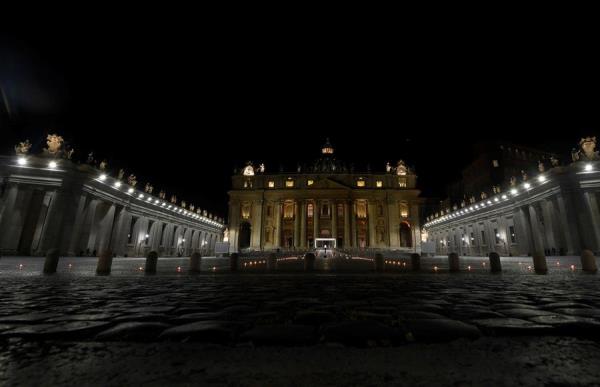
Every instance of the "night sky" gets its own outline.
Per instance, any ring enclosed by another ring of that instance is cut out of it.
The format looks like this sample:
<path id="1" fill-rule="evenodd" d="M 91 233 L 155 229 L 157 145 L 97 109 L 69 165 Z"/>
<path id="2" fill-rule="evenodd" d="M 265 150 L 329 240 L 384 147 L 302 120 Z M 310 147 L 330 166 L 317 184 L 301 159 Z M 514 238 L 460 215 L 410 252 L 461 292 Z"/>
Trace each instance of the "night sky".
<path id="1" fill-rule="evenodd" d="M 597 53 L 554 40 L 546 44 L 521 40 L 519 45 L 476 42 L 461 44 L 439 36 L 413 40 L 332 34 L 237 31 L 224 29 L 207 33 L 185 25 L 171 29 L 121 28 L 117 26 L 102 30 L 81 23 L 74 28 L 21 29 L 0 35 L 0 82 L 12 115 L 0 118 L 2 135 L 1 152 L 10 155 L 15 141 L 29 139 L 40 151 L 47 133 L 60 133 L 76 150 L 75 158 L 84 159 L 91 149 L 98 158 L 107 158 L 113 171 L 123 167 L 156 187 L 226 217 L 227 197 L 232 170 L 248 161 L 265 162 L 267 171 L 278 171 L 280 163 L 293 170 L 297 162 L 315 159 L 326 137 L 330 137 L 338 158 L 383 171 L 385 162 L 403 159 L 416 168 L 420 186 L 425 196 L 443 196 L 446 184 L 459 178 L 461 168 L 472 158 L 471 145 L 477 141 L 500 139 L 567 154 L 583 135 L 600 135 Z"/>

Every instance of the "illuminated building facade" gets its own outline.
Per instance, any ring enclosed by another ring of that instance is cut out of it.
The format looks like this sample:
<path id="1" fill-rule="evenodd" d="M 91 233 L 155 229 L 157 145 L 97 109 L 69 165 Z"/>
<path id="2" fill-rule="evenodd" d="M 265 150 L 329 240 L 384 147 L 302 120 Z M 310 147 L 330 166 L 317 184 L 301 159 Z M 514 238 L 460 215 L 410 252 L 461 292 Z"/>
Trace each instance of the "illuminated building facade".
<path id="1" fill-rule="evenodd" d="M 333 246 L 345 249 L 389 249 L 409 252 L 418 250 L 420 245 L 419 210 L 420 205 L 419 192 L 416 188 L 416 174 L 400 160 L 395 167 L 387 164 L 381 172 L 359 171 L 336 159 L 333 146 L 328 142 L 321 148 L 321 157 L 309 164 L 300 166 L 293 172 L 268 173 L 262 163 L 256 168 L 250 163 L 232 177 L 232 189 L 229 193 L 229 233 L 230 251 L 287 249 L 294 250 L 304 250 L 312 248 L 322 240 Z"/>

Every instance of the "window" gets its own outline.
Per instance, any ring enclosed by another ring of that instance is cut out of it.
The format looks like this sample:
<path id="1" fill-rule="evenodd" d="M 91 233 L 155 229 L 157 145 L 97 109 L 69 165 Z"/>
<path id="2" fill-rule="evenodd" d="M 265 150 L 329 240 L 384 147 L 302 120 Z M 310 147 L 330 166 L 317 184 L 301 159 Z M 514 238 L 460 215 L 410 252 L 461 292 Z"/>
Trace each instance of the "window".
<path id="1" fill-rule="evenodd" d="M 337 214 L 338 218 L 343 218 L 344 214 L 344 205 L 342 204 L 338 204 L 337 207 Z"/>
<path id="2" fill-rule="evenodd" d="M 365 200 L 360 200 L 356 202 L 356 214 L 358 218 L 362 218 L 363 219 L 367 217 L 367 204 Z"/>
<path id="3" fill-rule="evenodd" d="M 284 218 L 287 219 L 292 219 L 294 216 L 294 203 L 291 201 L 288 201 L 284 202 Z"/>
<path id="4" fill-rule="evenodd" d="M 361 179 L 359 181 L 358 179 L 356 183 L 357 187 L 365 187 L 365 181 Z"/>
<path id="5" fill-rule="evenodd" d="M 404 203 L 400 203 L 400 216 L 404 218 L 407 218 L 409 215 L 409 211 L 408 204 L 403 202 Z"/>
<path id="6" fill-rule="evenodd" d="M 330 215 L 330 206 L 327 204 L 323 204 L 321 208 L 321 216 L 325 217 L 329 217 Z"/>
<path id="7" fill-rule="evenodd" d="M 275 186 L 275 182 L 273 181 L 269 181 L 268 183 L 268 187 L 270 188 L 274 188 Z"/>
<path id="8" fill-rule="evenodd" d="M 241 215 L 243 219 L 249 219 L 250 217 L 251 206 L 250 203 L 243 203 L 241 207 Z"/>
<path id="9" fill-rule="evenodd" d="M 516 243 L 516 238 L 514 226 L 509 226 L 509 231 L 510 235 L 511 243 Z"/>
<path id="10" fill-rule="evenodd" d="M 492 164 L 494 168 L 498 168 L 499 166 L 499 162 L 498 160 L 494 160 L 493 159 Z"/>
<path id="11" fill-rule="evenodd" d="M 474 234 L 472 231 L 470 234 L 470 238 L 471 244 L 475 244 L 475 241 Z"/>
<path id="12" fill-rule="evenodd" d="M 482 245 L 486 245 L 486 235 L 484 230 L 481 231 Z"/>
<path id="13" fill-rule="evenodd" d="M 314 209 L 313 204 L 309 203 L 307 206 L 307 215 L 310 219 L 311 218 L 314 216 Z"/>
<path id="14" fill-rule="evenodd" d="M 252 184 L 253 186 L 251 179 L 250 181 L 249 179 L 245 181 L 244 184 L 244 188 L 252 188 Z"/>
<path id="15" fill-rule="evenodd" d="M 294 181 L 290 179 L 288 179 L 285 184 L 287 188 L 291 188 L 294 187 Z"/>
<path id="16" fill-rule="evenodd" d="M 307 186 L 312 186 L 314 184 L 314 180 L 310 179 L 308 179 L 307 182 Z"/>
<path id="17" fill-rule="evenodd" d="M 408 187 L 407 186 L 407 179 L 405 178 L 399 178 L 399 187 L 404 188 Z"/>
<path id="18" fill-rule="evenodd" d="M 500 244 L 501 243 L 500 234 L 499 234 L 497 229 L 494 229 L 495 241 L 496 244 Z"/>
<path id="19" fill-rule="evenodd" d="M 272 207 L 273 206 L 269 205 L 267 207 L 267 216 L 270 217 L 272 216 Z"/>
<path id="20" fill-rule="evenodd" d="M 376 182 L 376 187 L 379 188 L 383 187 L 383 182 L 379 180 L 377 181 Z"/>
<path id="21" fill-rule="evenodd" d="M 462 234 L 462 244 L 463 246 L 467 246 L 467 238 L 465 234 Z"/>

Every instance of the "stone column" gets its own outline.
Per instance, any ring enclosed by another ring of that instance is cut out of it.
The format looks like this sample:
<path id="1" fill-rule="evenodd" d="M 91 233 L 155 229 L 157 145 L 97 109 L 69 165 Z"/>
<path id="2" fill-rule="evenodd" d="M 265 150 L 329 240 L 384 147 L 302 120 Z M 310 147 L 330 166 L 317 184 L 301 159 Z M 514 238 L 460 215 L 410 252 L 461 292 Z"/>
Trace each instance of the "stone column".
<path id="1" fill-rule="evenodd" d="M 118 255 L 122 256 L 126 253 L 127 239 L 127 235 L 131 225 L 132 217 L 130 213 L 124 208 L 123 208 L 117 217 L 116 225 L 115 225 L 112 238 L 111 247 L 114 253 Z M 171 239 L 166 238 L 164 242 L 165 243 Z M 167 236 L 170 237 L 171 233 Z M 164 247 L 170 247 L 169 245 Z"/>
<path id="2" fill-rule="evenodd" d="M 251 248 L 258 250 L 262 249 L 262 242 L 261 238 L 263 225 L 262 224 L 262 210 L 263 200 L 255 200 L 252 204 L 252 219 L 251 242 Z"/>
<path id="3" fill-rule="evenodd" d="M 525 212 L 523 208 L 515 208 L 513 214 L 515 230 L 517 237 L 518 255 L 524 255 L 531 254 L 533 250 L 530 235 L 530 231 L 527 218 Z"/>
<path id="4" fill-rule="evenodd" d="M 306 248 L 307 237 L 306 234 L 306 204 L 305 200 L 301 200 L 300 203 L 300 247 L 302 248 Z"/>
<path id="5" fill-rule="evenodd" d="M 298 200 L 297 199 L 294 203 L 294 247 L 299 249 L 300 245 L 300 227 L 301 229 L 300 222 L 300 204 Z"/>
<path id="6" fill-rule="evenodd" d="M 10 186 L 7 193 L 2 218 L 0 221 L 0 248 L 4 253 L 11 254 L 18 254 L 19 243 L 29 204 L 32 192 L 15 184 Z"/>
<path id="7" fill-rule="evenodd" d="M 331 216 L 331 232 L 332 238 L 334 238 L 337 240 L 337 205 L 335 201 L 336 200 L 332 201 L 331 210 L 332 211 Z M 337 246 L 337 242 L 336 241 L 336 244 Z"/>
<path id="8" fill-rule="evenodd" d="M 587 233 L 584 247 L 596 251 L 600 250 L 600 213 L 597 198 L 594 192 L 585 192 L 584 196 L 591 227 Z"/>
<path id="9" fill-rule="evenodd" d="M 282 203 L 278 201 L 275 202 L 274 211 L 275 220 L 274 243 L 274 247 L 278 249 L 281 245 L 281 232 L 282 224 L 281 220 L 282 216 Z"/>
<path id="10" fill-rule="evenodd" d="M 233 253 L 238 251 L 239 241 L 239 237 L 240 221 L 241 210 L 239 201 L 233 200 L 229 202 L 229 225 L 228 223 L 229 231 L 229 252 Z M 168 246 L 169 250 L 172 246 Z"/>
<path id="11" fill-rule="evenodd" d="M 320 201 L 315 200 L 314 204 L 313 219 L 313 231 L 314 239 L 319 238 L 320 238 Z"/>
<path id="12" fill-rule="evenodd" d="M 350 207 L 350 214 L 351 228 L 352 238 L 351 236 L 352 243 L 352 247 L 356 247 L 355 248 L 359 247 L 357 243 L 357 230 L 356 213 L 355 208 L 356 204 L 352 201 L 351 200 Z"/>
<path id="13" fill-rule="evenodd" d="M 377 212 L 376 209 L 376 205 L 373 201 L 369 200 L 367 203 L 367 211 L 368 231 L 369 235 L 368 240 L 368 246 L 372 248 L 376 247 L 377 243 L 376 238 L 375 225 L 376 227 L 376 216 Z"/>
<path id="14" fill-rule="evenodd" d="M 556 196 L 556 200 L 559 217 L 567 247 L 567 255 L 573 255 L 580 250 L 579 235 L 579 231 L 577 225 L 577 220 L 574 213 L 575 209 L 573 206 L 571 201 L 568 196 L 565 198 L 560 194 Z"/>
<path id="15" fill-rule="evenodd" d="M 546 238 L 546 245 L 550 252 L 553 247 L 558 254 L 558 248 L 559 248 L 555 234 L 554 215 L 553 206 L 550 200 L 542 200 L 540 205 L 544 220 L 544 231 Z M 508 242 L 510 242 L 510 235 L 508 235 Z"/>
<path id="16" fill-rule="evenodd" d="M 543 236 L 543 232 L 538 218 L 537 209 L 532 205 L 528 205 L 529 215 L 529 221 L 531 229 L 531 235 L 533 243 L 534 250 L 532 251 L 532 255 L 536 254 L 545 255 L 544 250 Z"/>
<path id="17" fill-rule="evenodd" d="M 351 246 L 350 233 L 350 218 L 349 203 L 345 201 L 344 206 L 344 241 L 343 239 L 344 246 L 342 247 L 346 248 Z"/>
<path id="18" fill-rule="evenodd" d="M 110 245 L 111 240 L 116 208 L 115 204 L 111 204 L 104 217 L 100 223 L 100 228 L 98 236 L 98 242 L 97 244 L 98 248 L 97 253 L 101 254 L 103 250 L 108 249 Z M 152 234 L 151 237 L 155 237 Z"/>

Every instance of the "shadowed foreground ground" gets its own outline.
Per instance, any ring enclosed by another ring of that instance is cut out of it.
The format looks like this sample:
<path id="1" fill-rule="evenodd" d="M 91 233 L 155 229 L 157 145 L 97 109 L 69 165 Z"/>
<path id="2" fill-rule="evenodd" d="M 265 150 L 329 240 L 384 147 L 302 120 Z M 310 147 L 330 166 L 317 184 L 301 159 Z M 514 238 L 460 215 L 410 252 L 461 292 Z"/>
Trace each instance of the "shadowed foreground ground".
<path id="1" fill-rule="evenodd" d="M 178 344 L 170 343 L 142 344 L 108 343 L 17 343 L 2 346 L 0 383 L 6 385 L 100 385 L 237 385 L 248 386 L 295 385 L 304 386 L 327 385 L 359 385 L 376 386 L 385 384 L 415 386 L 421 385 L 464 386 L 528 385 L 532 386 L 585 385 L 598 385 L 600 378 L 600 349 L 597 343 L 586 340 L 564 337 L 523 337 L 519 338 L 482 338 L 475 341 L 460 339 L 447 344 L 418 344 L 389 348 L 340 348 L 324 346 L 283 348 L 279 347 L 233 348 L 193 343 Z"/>
<path id="2" fill-rule="evenodd" d="M 498 276 L 481 269 L 455 274 L 440 271 L 349 274 L 251 273 L 190 275 L 177 269 L 184 261 L 168 261 L 173 267 L 155 276 L 146 276 L 138 270 L 139 261 L 121 261 L 121 273 L 105 277 L 66 271 L 45 277 L 35 270 L 15 269 L 16 261 L 4 260 L 0 265 L 0 385 L 162 385 L 185 384 L 246 385 L 379 385 L 386 383 L 401 385 L 600 385 L 600 275 L 587 275 L 572 269 L 554 269 L 545 277 L 529 272 L 526 262 Z M 33 259 L 23 261 L 26 268 L 38 264 Z M 85 261 L 72 261 L 81 266 Z"/>

